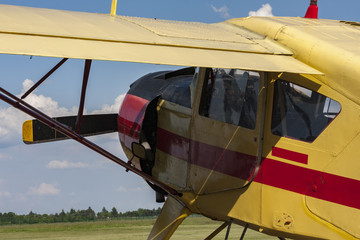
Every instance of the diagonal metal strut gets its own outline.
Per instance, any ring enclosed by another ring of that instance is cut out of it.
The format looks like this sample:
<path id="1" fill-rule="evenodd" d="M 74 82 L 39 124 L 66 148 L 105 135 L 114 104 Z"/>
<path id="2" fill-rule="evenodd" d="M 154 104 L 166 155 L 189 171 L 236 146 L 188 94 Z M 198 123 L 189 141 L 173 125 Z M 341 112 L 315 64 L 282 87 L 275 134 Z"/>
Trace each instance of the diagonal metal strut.
<path id="1" fill-rule="evenodd" d="M 86 90 L 90 72 L 92 60 L 88 60 L 88 58 L 85 62 L 84 72 L 83 79 L 82 88 L 78 113 L 75 126 L 75 131 L 76 133 L 80 133 L 80 130 L 83 116 L 83 112 L 85 101 Z"/>
<path id="2" fill-rule="evenodd" d="M 243 230 L 242 234 L 240 238 L 240 240 L 243 240 L 244 238 L 249 225 L 247 222 Z"/>
<path id="3" fill-rule="evenodd" d="M 229 222 L 225 222 L 220 226 L 206 238 L 203 240 L 210 240 L 212 239 L 218 234 L 225 228 L 229 225 Z"/>
<path id="4" fill-rule="evenodd" d="M 68 58 L 64 58 L 46 74 L 35 84 L 25 93 L 21 97 L 21 99 L 23 99 L 25 98 L 32 92 L 43 82 L 53 73 L 64 63 L 68 60 Z"/>

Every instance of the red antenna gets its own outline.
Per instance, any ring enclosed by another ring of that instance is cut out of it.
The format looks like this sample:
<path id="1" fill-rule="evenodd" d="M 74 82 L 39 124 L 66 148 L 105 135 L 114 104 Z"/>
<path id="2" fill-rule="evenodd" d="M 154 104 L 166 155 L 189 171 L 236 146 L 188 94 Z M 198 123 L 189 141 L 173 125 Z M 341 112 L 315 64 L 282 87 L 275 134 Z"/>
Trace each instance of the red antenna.
<path id="1" fill-rule="evenodd" d="M 305 16 L 305 18 L 312 18 L 317 19 L 318 17 L 318 11 L 317 0 L 311 0 L 310 6 L 309 6 Z"/>

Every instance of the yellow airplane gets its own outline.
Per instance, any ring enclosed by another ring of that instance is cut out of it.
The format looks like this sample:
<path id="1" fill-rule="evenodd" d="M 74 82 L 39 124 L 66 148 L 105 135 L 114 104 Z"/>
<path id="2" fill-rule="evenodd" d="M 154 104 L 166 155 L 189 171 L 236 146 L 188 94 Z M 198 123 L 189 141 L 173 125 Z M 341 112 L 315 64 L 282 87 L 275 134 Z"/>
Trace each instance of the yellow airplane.
<path id="1" fill-rule="evenodd" d="M 21 97 L 24 98 L 69 58 L 85 59 L 83 86 L 78 116 L 52 119 L 1 87 L 0 99 L 38 119 L 25 122 L 23 128 L 23 140 L 28 144 L 72 138 L 144 178 L 157 193 L 157 201 L 167 200 L 147 239 L 169 239 L 185 218 L 194 212 L 223 223 L 205 239 L 211 239 L 227 226 L 226 240 L 232 223 L 285 239 L 360 239 L 360 143 L 360 82 L 360 47 L 360 23 L 317 19 L 317 4 L 313 0 L 305 17 L 252 17 L 233 19 L 221 23 L 211 24 L 116 16 L 116 0 L 110 15 L 0 5 L 0 53 L 64 58 L 27 93 Z M 108 115 L 83 116 L 82 112 L 91 60 L 123 61 L 184 66 L 192 66 L 180 70 L 151 73 L 133 82 L 118 114 Z M 83 136 L 118 131 L 121 144 L 129 160 L 124 161 L 91 142 Z"/>

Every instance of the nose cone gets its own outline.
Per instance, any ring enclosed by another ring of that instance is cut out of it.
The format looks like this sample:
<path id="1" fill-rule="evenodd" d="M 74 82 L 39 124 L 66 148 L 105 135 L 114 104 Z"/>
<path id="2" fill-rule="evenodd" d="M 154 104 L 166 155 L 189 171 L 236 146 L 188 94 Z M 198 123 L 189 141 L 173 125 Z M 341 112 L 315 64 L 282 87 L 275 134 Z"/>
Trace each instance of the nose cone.
<path id="1" fill-rule="evenodd" d="M 130 149 L 132 142 L 138 142 L 146 108 L 149 102 L 149 101 L 140 97 L 131 94 L 127 94 L 124 100 L 118 116 L 118 128 L 120 140 L 123 144 Z"/>

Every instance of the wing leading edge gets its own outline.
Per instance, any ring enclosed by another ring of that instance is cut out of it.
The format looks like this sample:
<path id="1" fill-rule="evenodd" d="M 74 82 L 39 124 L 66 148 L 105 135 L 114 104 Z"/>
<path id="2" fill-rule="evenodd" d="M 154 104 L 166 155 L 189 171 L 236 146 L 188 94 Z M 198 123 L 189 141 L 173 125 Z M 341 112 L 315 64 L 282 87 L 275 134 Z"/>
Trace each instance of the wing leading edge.
<path id="1" fill-rule="evenodd" d="M 0 53 L 52 57 L 88 59 L 163 64 L 167 65 L 235 68 L 273 72 L 287 72 L 311 74 L 322 74 L 319 71 L 293 58 L 291 51 L 263 36 L 229 23 L 206 24 L 202 23 L 170 21 L 152 19 L 118 16 L 103 14 L 76 12 L 5 5 L 0 5 Z"/>

